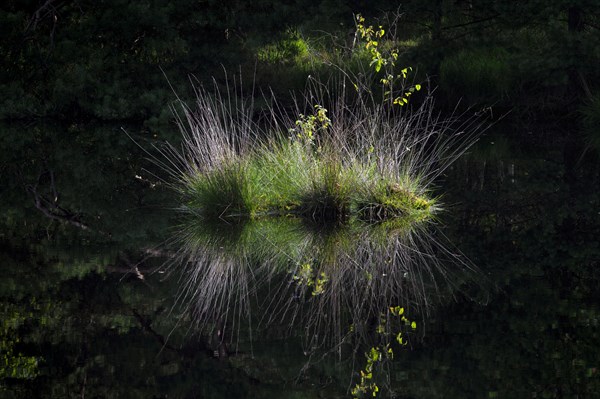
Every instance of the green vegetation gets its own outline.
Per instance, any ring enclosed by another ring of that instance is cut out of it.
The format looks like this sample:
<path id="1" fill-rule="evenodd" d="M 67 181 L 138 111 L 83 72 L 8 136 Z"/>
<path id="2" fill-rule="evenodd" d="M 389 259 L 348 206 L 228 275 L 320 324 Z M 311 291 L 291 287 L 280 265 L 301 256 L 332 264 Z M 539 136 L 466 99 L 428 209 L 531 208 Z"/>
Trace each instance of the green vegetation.
<path id="1" fill-rule="evenodd" d="M 359 76 L 339 65 L 341 75 L 330 91 L 331 83 L 322 84 L 317 78 L 308 82 L 312 87 L 304 94 L 305 102 L 296 105 L 297 120 L 293 121 L 282 114 L 274 98 L 266 112 L 269 122 L 266 127 L 253 122 L 252 103 L 246 104 L 239 93 L 227 93 L 227 97 L 211 96 L 204 90 L 197 90 L 197 111 L 183 106 L 184 115 L 178 117 L 180 128 L 184 135 L 184 152 L 180 156 L 181 165 L 174 170 L 187 209 L 206 219 L 223 220 L 280 216 L 298 216 L 317 221 L 333 221 L 342 222 L 354 217 L 373 222 L 396 218 L 411 219 L 415 222 L 431 220 L 436 209 L 435 202 L 426 192 L 432 174 L 438 174 L 471 145 L 472 131 L 457 140 L 445 122 L 440 123 L 431 112 L 432 101 L 423 101 L 421 105 L 401 112 L 401 108 L 409 103 L 408 98 L 421 89 L 421 84 L 407 86 L 406 82 L 410 68 L 404 68 L 397 72 L 398 51 L 393 47 L 394 41 L 384 39 L 385 29 L 365 25 L 365 19 L 358 14 L 356 29 L 358 52 L 367 51 L 368 56 Z M 372 87 L 377 79 L 384 97 L 374 94 Z M 440 164 L 432 158 L 442 158 L 450 152 L 450 157 Z M 345 92 L 346 85 L 354 86 L 354 93 Z M 333 106 L 331 116 L 322 104 Z"/>
<path id="2" fill-rule="evenodd" d="M 440 68 L 440 76 L 441 88 L 457 102 L 462 97 L 470 103 L 490 103 L 495 100 L 504 100 L 509 93 L 513 93 L 517 82 L 514 76 L 514 62 L 506 50 L 500 47 L 494 48 L 485 47 L 481 48 L 471 48 L 461 51 L 446 58 L 442 62 Z"/>
<path id="3" fill-rule="evenodd" d="M 18 330 L 34 316 L 33 311 L 24 316 L 12 307 L 8 309 L 3 309 L 2 316 L 2 323 L 0 326 L 0 352 L 2 355 L 0 358 L 0 391 L 2 391 L 2 381 L 9 378 L 16 379 L 33 379 L 39 374 L 38 365 L 40 359 L 32 356 L 25 355 L 17 349 L 21 340 L 18 334 Z M 32 305 L 36 306 L 35 299 L 32 299 Z"/>
<path id="4" fill-rule="evenodd" d="M 410 320 L 406 317 L 404 308 L 399 306 L 392 306 L 383 313 L 379 314 L 379 324 L 377 325 L 376 332 L 379 337 L 379 344 L 370 348 L 370 350 L 365 354 L 366 362 L 364 369 L 360 370 L 360 381 L 351 389 L 351 393 L 354 398 L 376 397 L 381 388 L 377 383 L 377 368 L 381 369 L 381 363 L 394 359 L 394 351 L 392 345 L 392 341 L 396 341 L 400 346 L 406 346 L 408 343 L 402 331 L 405 326 L 410 326 L 410 330 L 415 330 L 417 326 L 416 322 Z"/>
<path id="5" fill-rule="evenodd" d="M 431 76 L 451 110 L 457 98 L 465 97 L 471 104 L 515 107 L 527 115 L 553 110 L 564 116 L 573 109 L 565 109 L 565 100 L 579 104 L 596 91 L 600 81 L 597 65 L 599 60 L 598 18 L 600 13 L 599 5 L 592 1 L 566 2 L 562 1 L 506 3 L 498 0 L 482 2 L 417 1 L 413 0 L 352 3 L 344 0 L 295 1 L 283 3 L 272 0 L 234 3 L 173 1 L 166 5 L 146 0 L 127 5 L 118 0 L 98 2 L 87 0 L 73 4 L 63 1 L 41 2 L 8 0 L 0 9 L 1 53 L 5 55 L 4 67 L 0 69 L 0 86 L 4 95 L 0 102 L 0 119 L 35 119 L 39 118 L 143 122 L 148 130 L 164 129 L 170 117 L 166 104 L 173 95 L 165 83 L 163 70 L 181 97 L 192 98 L 187 90 L 187 78 L 191 73 L 206 82 L 206 77 L 219 75 L 223 65 L 228 71 L 241 68 L 246 76 L 254 76 L 259 88 L 282 94 L 303 88 L 308 75 L 319 76 L 324 82 L 331 74 L 329 67 L 344 59 L 348 68 L 357 72 L 360 60 L 374 60 L 383 80 L 391 49 L 398 65 L 393 76 L 408 64 Z M 372 30 L 360 18 L 376 21 Z M 397 7 L 403 15 L 396 20 Z"/>
<path id="6" fill-rule="evenodd" d="M 204 217 L 214 219 L 249 218 L 253 219 L 268 216 L 298 215 L 316 220 L 346 220 L 352 216 L 373 220 L 411 216 L 421 221 L 432 217 L 435 201 L 418 192 L 408 178 L 398 179 L 397 175 L 378 170 L 376 161 L 368 154 L 360 159 L 355 152 L 344 161 L 344 153 L 336 152 L 333 148 L 324 146 L 317 148 L 311 143 L 306 143 L 292 138 L 269 142 L 241 158 L 236 155 L 225 161 L 221 167 L 207 172 L 198 171 L 185 178 L 186 182 L 182 189 L 188 199 L 187 206 Z"/>
<path id="7" fill-rule="evenodd" d="M 270 43 L 257 49 L 257 59 L 262 62 L 273 64 L 279 63 L 281 64 L 288 63 L 297 64 L 310 63 L 311 55 L 309 50 L 311 46 L 307 42 L 297 30 L 288 29 L 280 40 L 275 43 Z"/>

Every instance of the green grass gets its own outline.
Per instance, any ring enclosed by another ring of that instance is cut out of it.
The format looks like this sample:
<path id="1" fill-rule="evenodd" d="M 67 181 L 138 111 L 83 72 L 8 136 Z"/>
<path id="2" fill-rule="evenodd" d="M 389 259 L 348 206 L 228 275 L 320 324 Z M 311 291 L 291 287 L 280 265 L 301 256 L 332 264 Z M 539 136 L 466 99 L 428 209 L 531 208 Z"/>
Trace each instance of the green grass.
<path id="1" fill-rule="evenodd" d="M 422 221 L 432 214 L 435 201 L 423 194 L 419 194 L 406 182 L 408 178 L 398 179 L 378 171 L 373 160 L 367 159 L 344 159 L 339 151 L 287 138 L 279 138 L 262 144 L 245 156 L 235 156 L 219 167 L 206 172 L 195 170 L 186 176 L 183 189 L 188 207 L 204 218 L 226 220 L 236 218 L 257 219 L 278 216 L 297 216 L 321 222 L 330 221 L 345 221 L 354 216 L 369 221 L 378 221 L 391 218 L 410 216 Z"/>
<path id="2" fill-rule="evenodd" d="M 186 185 L 183 187 L 186 195 L 189 199 L 187 205 L 191 209 L 198 211 L 205 217 L 209 219 L 215 219 L 238 218 L 248 216 L 252 213 L 252 208 L 257 205 L 252 202 L 252 197 L 250 191 L 251 187 L 244 164 L 237 164 L 225 165 L 208 173 L 200 173 L 188 176 Z"/>
<path id="3" fill-rule="evenodd" d="M 176 115 L 183 138 L 183 151 L 171 148 L 165 152 L 186 208 L 202 219 L 228 221 L 288 216 L 298 217 L 315 222 L 345 222 L 355 217 L 368 222 L 378 222 L 398 218 L 418 223 L 432 220 L 439 207 L 436 200 L 429 196 L 429 186 L 476 141 L 472 138 L 480 132 L 481 123 L 472 117 L 453 116 L 445 119 L 434 113 L 432 95 L 425 94 L 417 103 L 402 107 L 381 101 L 379 94 L 369 88 L 374 76 L 362 77 L 351 74 L 343 74 L 337 78 L 323 82 L 315 78 L 309 81 L 302 98 L 294 98 L 292 108 L 279 105 L 274 98 L 262 97 L 265 105 L 257 119 L 254 99 L 229 88 L 225 96 L 197 88 L 197 101 L 193 109 L 182 104 L 182 110 Z"/>
<path id="4" fill-rule="evenodd" d="M 259 47 L 256 52 L 257 54 L 257 59 L 262 62 L 273 64 L 279 63 L 280 64 L 288 63 L 299 64 L 310 63 L 309 43 L 306 40 L 297 30 L 292 29 L 288 29 L 278 41 Z"/>
<path id="5" fill-rule="evenodd" d="M 460 51 L 444 59 L 440 67 L 440 85 L 444 92 L 453 99 L 457 95 L 471 102 L 485 102 L 494 99 L 503 99 L 513 92 L 516 85 L 514 77 L 515 73 L 508 51 L 500 47 L 490 48 L 471 48 Z"/>

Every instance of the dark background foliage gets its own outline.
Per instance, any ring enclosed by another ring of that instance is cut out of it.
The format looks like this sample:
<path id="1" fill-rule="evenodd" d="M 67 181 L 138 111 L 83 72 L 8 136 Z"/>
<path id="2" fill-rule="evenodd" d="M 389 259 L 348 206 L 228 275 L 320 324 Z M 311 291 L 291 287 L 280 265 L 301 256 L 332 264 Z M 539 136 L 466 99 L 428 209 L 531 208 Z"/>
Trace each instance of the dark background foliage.
<path id="1" fill-rule="evenodd" d="M 309 75 L 294 59 L 293 35 L 328 53 L 335 50 L 326 39 L 334 37 L 341 43 L 351 43 L 354 30 L 353 13 L 361 13 L 374 23 L 388 12 L 402 13 L 397 36 L 406 43 L 405 63 L 432 77 L 440 87 L 440 95 L 451 104 L 462 98 L 470 103 L 500 104 L 523 113 L 557 111 L 563 114 L 574 109 L 574 105 L 592 99 L 599 83 L 600 6 L 594 1 L 540 1 L 512 2 L 485 0 L 457 1 L 444 0 L 380 2 L 331 0 L 313 1 L 140 1 L 111 0 L 101 1 L 9 1 L 1 5 L 0 18 L 2 64 L 0 79 L 3 94 L 0 104 L 0 117 L 4 119 L 41 118 L 155 121 L 169 118 L 165 107 L 173 96 L 164 74 L 178 91 L 185 93 L 190 73 L 205 82 L 227 70 L 235 72 L 240 65 L 251 79 L 254 73 L 259 83 L 281 90 L 290 90 L 290 75 Z M 256 62 L 261 49 L 278 43 L 279 54 Z M 299 76 L 294 86 L 301 86 L 303 79 Z"/>
<path id="2" fill-rule="evenodd" d="M 466 294 L 437 308 L 419 328 L 424 337 L 399 358 L 390 378 L 400 397 L 594 397 L 600 388 L 598 369 L 599 278 L 600 74 L 600 2 L 592 0 L 413 0 L 391 1 L 345 0 L 172 0 L 4 0 L 0 6 L 0 282 L 0 397 L 283 397 L 345 396 L 352 369 L 319 362 L 296 379 L 306 358 L 281 327 L 255 335 L 254 352 L 239 353 L 228 362 L 216 359 L 210 337 L 196 337 L 189 329 L 189 313 L 173 309 L 178 280 L 164 279 L 162 241 L 172 233 L 174 197 L 165 187 L 160 168 L 147 160 L 155 142 L 178 137 L 169 106 L 177 96 L 193 98 L 189 77 L 210 86 L 213 76 L 219 85 L 238 72 L 260 89 L 272 89 L 285 104 L 289 91 L 302 89 L 309 74 L 328 74 L 323 62 L 352 45 L 355 30 L 353 14 L 362 13 L 369 24 L 386 26 L 388 13 L 402 13 L 396 32 L 403 65 L 414 67 L 416 81 L 432 80 L 438 108 L 444 112 L 469 106 L 494 120 L 509 112 L 439 183 L 449 210 L 443 216 L 447 236 L 485 273 L 496 289 L 461 288 Z"/>

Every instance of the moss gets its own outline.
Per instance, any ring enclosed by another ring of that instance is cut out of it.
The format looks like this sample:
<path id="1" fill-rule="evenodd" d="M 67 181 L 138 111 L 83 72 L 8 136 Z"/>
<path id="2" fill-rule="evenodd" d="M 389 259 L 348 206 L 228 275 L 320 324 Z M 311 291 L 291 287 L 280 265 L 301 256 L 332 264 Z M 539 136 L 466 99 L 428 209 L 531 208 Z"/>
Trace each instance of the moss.
<path id="1" fill-rule="evenodd" d="M 364 219 L 378 221 L 397 218 L 408 219 L 416 221 L 423 221 L 433 216 L 435 201 L 423 195 L 419 195 L 405 188 L 398 184 L 385 185 L 379 192 L 375 192 L 370 200 L 360 206 L 360 216 Z"/>

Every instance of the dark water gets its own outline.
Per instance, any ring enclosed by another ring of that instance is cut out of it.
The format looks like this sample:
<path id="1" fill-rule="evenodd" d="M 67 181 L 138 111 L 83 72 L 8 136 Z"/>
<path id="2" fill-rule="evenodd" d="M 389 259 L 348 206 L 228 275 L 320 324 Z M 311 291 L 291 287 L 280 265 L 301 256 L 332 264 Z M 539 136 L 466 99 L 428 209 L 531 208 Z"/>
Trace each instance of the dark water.
<path id="1" fill-rule="evenodd" d="M 181 221 L 173 210 L 178 201 L 159 178 L 162 172 L 146 159 L 147 155 L 116 126 L 11 125 L 0 128 L 2 228 L 0 234 L 2 322 L 0 330 L 0 397 L 234 398 L 239 397 L 276 398 L 349 397 L 372 342 L 346 346 L 324 357 L 325 351 L 307 351 L 303 324 L 275 323 L 261 329 L 257 324 L 250 339 L 246 322 L 225 328 L 228 346 L 224 350 L 199 322 L 182 293 L 181 268 L 172 260 L 176 246 L 170 240 Z M 419 322 L 406 347 L 394 349 L 394 360 L 376 373 L 382 397 L 417 398 L 594 398 L 600 391 L 600 294 L 599 247 L 600 217 L 599 156 L 588 150 L 584 156 L 566 157 L 561 135 L 551 129 L 497 128 L 451 169 L 437 187 L 447 208 L 439 218 L 440 232 L 479 269 L 476 275 L 456 279 L 429 295 L 429 307 L 410 307 L 409 316 Z M 151 149 L 152 141 L 163 138 L 127 129 L 142 146 Z"/>

